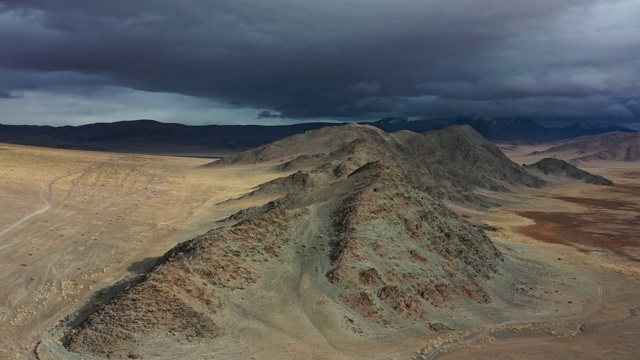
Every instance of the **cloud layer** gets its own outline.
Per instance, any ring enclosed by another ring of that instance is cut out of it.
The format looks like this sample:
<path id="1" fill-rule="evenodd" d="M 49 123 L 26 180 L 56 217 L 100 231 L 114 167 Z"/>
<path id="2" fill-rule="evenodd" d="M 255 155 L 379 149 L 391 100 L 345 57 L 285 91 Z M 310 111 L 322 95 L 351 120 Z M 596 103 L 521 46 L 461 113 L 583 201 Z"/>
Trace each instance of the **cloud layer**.
<path id="1" fill-rule="evenodd" d="M 528 116 L 550 118 L 610 119 L 632 123 L 640 119 L 640 2 L 636 0 L 544 0 L 532 2 L 505 0 L 367 0 L 331 0 L 314 2 L 295 0 L 178 1 L 168 0 L 108 1 L 68 0 L 0 0 L 0 37 L 3 43 L 0 60 L 0 112 L 19 118 L 20 102 L 47 111 L 47 103 L 35 101 L 49 92 L 77 104 L 78 116 L 124 116 L 126 107 L 137 108 L 124 94 L 134 92 L 164 100 L 160 108 L 193 106 L 187 119 L 172 120 L 202 122 L 206 116 L 249 117 L 257 122 L 278 119 L 372 119 L 385 116 Z M 120 100 L 114 111 L 93 109 L 87 103 L 110 107 Z"/>

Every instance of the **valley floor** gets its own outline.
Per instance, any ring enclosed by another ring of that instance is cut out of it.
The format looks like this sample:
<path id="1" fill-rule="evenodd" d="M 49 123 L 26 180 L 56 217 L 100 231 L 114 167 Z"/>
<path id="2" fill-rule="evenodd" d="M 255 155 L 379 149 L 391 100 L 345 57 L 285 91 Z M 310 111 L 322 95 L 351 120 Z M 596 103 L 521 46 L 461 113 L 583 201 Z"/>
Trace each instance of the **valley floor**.
<path id="1" fill-rule="evenodd" d="M 640 171 L 636 166 L 612 162 L 598 162 L 580 168 L 613 180 L 616 186 L 612 187 L 581 185 L 557 185 L 524 195 L 508 196 L 500 195 L 503 206 L 490 212 L 491 219 L 484 218 L 482 222 L 498 229 L 489 234 L 507 256 L 525 257 L 559 269 L 566 273 L 589 279 L 598 284 L 598 296 L 591 298 L 591 304 L 580 314 L 568 317 L 562 316 L 488 328 L 488 332 L 471 342 L 456 342 L 438 351 L 433 351 L 425 358 L 434 359 L 533 359 L 550 358 L 573 359 L 636 359 L 640 350 L 640 318 L 636 315 L 640 309 L 640 238 L 637 232 L 640 215 Z M 538 160 L 525 157 L 524 161 L 530 163 Z M 573 299 L 574 303 L 585 299 Z"/>

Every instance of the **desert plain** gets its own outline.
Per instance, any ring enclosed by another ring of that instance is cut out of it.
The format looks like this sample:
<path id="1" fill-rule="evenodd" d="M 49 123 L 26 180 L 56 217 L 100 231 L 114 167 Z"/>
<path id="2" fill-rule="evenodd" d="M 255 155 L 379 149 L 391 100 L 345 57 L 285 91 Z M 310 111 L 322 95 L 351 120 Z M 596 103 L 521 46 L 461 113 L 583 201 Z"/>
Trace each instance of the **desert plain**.
<path id="1" fill-rule="evenodd" d="M 230 214 L 234 209 L 214 205 L 223 200 L 241 195 L 251 188 L 277 176 L 266 171 L 257 171 L 246 168 L 214 172 L 200 167 L 212 160 L 183 157 L 165 157 L 50 149 L 6 144 L 0 147 L 0 205 L 0 257 L 0 358 L 33 358 L 35 345 L 46 331 L 70 314 L 86 304 L 89 299 L 104 301 L 129 278 L 148 269 L 159 256 L 178 243 L 211 229 L 215 220 Z"/>
<path id="2" fill-rule="evenodd" d="M 307 318 L 297 307 L 321 306 L 323 299 L 312 291 L 306 292 L 304 276 L 293 303 L 253 299 L 263 313 L 276 314 L 269 320 L 279 328 L 264 328 L 267 323 L 256 314 L 255 324 L 244 325 L 256 331 L 238 332 L 219 340 L 216 349 L 185 343 L 184 348 L 147 351 L 144 358 L 179 358 L 184 349 L 197 349 L 190 354 L 198 358 L 383 359 L 525 359 L 555 358 L 572 359 L 635 359 L 640 352 L 640 259 L 638 227 L 640 223 L 640 168 L 634 163 L 596 161 L 579 165 L 582 169 L 611 179 L 616 186 L 599 186 L 550 178 L 550 186 L 539 189 L 522 188 L 517 192 L 477 191 L 480 195 L 499 205 L 484 209 L 470 208 L 450 203 L 450 208 L 471 223 L 483 228 L 502 254 L 540 279 L 535 283 L 524 281 L 516 286 L 527 286 L 527 304 L 494 302 L 481 323 L 476 318 L 469 327 L 440 334 L 412 336 L 409 328 L 377 334 L 361 329 L 351 337 L 322 328 L 322 319 Z M 272 171 L 274 167 L 260 164 L 223 167 L 204 167 L 211 159 L 79 151 L 0 144 L 0 354 L 1 359 L 62 359 L 75 356 L 60 345 L 61 327 L 85 320 L 95 307 L 108 302 L 132 280 L 149 269 L 156 260 L 177 244 L 208 231 L 237 210 L 273 201 L 273 197 L 241 197 L 261 184 L 289 173 Z M 517 164 L 536 162 L 539 158 L 529 146 L 506 146 L 501 149 Z M 283 316 L 293 313 L 297 316 L 295 321 Z"/>

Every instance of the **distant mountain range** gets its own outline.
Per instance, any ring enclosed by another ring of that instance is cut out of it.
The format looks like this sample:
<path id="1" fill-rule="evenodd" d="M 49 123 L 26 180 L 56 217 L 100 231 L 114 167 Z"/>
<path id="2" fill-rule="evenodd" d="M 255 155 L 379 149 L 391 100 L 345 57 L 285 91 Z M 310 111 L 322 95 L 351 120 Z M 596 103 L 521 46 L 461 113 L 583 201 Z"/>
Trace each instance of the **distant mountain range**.
<path id="1" fill-rule="evenodd" d="M 193 126 L 171 123 L 163 123 L 152 120 L 135 120 L 110 123 L 100 123 L 77 126 L 64 126 L 0 125 L 0 142 L 69 149 L 170 154 L 198 155 L 239 151 L 254 148 L 289 136 L 332 125 L 328 123 L 305 123 L 281 126 L 239 125 L 219 125 Z"/>
<path id="2" fill-rule="evenodd" d="M 491 140 L 541 142 L 570 139 L 582 136 L 593 135 L 617 131 L 632 133 L 637 131 L 616 125 L 606 124 L 592 124 L 583 122 L 575 123 L 562 127 L 546 127 L 531 119 L 518 117 L 500 118 L 481 118 L 457 117 L 459 118 L 441 118 L 418 120 L 409 120 L 402 118 L 386 118 L 371 124 L 388 132 L 403 130 L 408 130 L 420 133 L 427 131 L 436 130 L 453 125 L 469 125 L 486 138 Z"/>
<path id="3" fill-rule="evenodd" d="M 71 149 L 118 151 L 192 155 L 220 154 L 226 151 L 233 152 L 254 148 L 289 136 L 324 127 L 344 124 L 320 122 L 275 126 L 247 125 L 218 125 L 192 126 L 170 123 L 163 123 L 151 120 L 136 120 L 110 123 L 100 123 L 78 126 L 66 126 L 0 125 L 0 142 Z M 441 118 L 418 120 L 409 120 L 402 118 L 386 118 L 369 124 L 388 132 L 407 130 L 419 133 L 440 129 L 453 125 L 469 125 L 487 139 L 501 141 L 541 142 L 575 138 L 580 136 L 600 134 L 614 131 L 631 133 L 637 131 L 614 125 L 596 125 L 584 123 L 578 123 L 562 127 L 546 127 L 528 118 Z"/>

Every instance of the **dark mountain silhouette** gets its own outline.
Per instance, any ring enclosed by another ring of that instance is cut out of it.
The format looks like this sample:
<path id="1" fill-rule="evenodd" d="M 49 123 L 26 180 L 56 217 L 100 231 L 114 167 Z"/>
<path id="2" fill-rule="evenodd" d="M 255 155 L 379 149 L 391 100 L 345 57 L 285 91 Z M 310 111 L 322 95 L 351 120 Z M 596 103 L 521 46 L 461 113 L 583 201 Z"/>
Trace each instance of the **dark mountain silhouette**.
<path id="1" fill-rule="evenodd" d="M 216 154 L 241 151 L 264 145 L 289 136 L 311 130 L 344 124 L 338 123 L 305 123 L 277 126 L 244 125 L 219 125 L 191 126 L 147 120 L 135 120 L 110 123 L 99 123 L 80 126 L 64 126 L 60 127 L 20 125 L 0 125 L 0 142 L 71 149 L 180 154 Z M 389 132 L 407 130 L 419 133 L 440 129 L 453 125 L 469 125 L 486 138 L 492 140 L 537 142 L 564 139 L 613 131 L 632 132 L 632 130 L 612 125 L 592 125 L 583 123 L 571 125 L 561 128 L 547 128 L 530 119 L 524 118 L 437 118 L 425 120 L 409 120 L 401 118 L 387 118 L 368 124 Z"/>
<path id="2" fill-rule="evenodd" d="M 441 129 L 453 125 L 469 125 L 484 137 L 491 140 L 513 141 L 540 142 L 570 139 L 582 136 L 605 133 L 616 131 L 632 133 L 637 131 L 614 125 L 609 125 L 582 123 L 571 124 L 563 127 L 546 127 L 528 118 L 513 117 L 501 118 L 480 118 L 460 117 L 456 118 L 439 118 L 419 120 L 409 120 L 402 118 L 386 118 L 371 124 L 388 132 L 393 132 L 403 130 L 409 130 L 415 132 L 422 132 Z"/>
<path id="3" fill-rule="evenodd" d="M 570 138 L 581 136 L 595 135 L 613 132 L 618 132 L 633 133 L 637 131 L 613 124 L 592 124 L 584 122 L 579 122 L 563 127 L 561 130 L 570 135 Z"/>
<path id="4" fill-rule="evenodd" d="M 249 149 L 281 139 L 288 136 L 323 127 L 334 125 L 330 123 L 305 123 L 282 126 L 232 125 L 189 126 L 180 124 L 163 123 L 152 120 L 136 120 L 110 123 L 100 123 L 78 126 L 60 126 L 0 125 L 0 142 L 60 148 L 133 152 L 170 153 L 215 153 L 219 150 L 240 151 Z"/>

